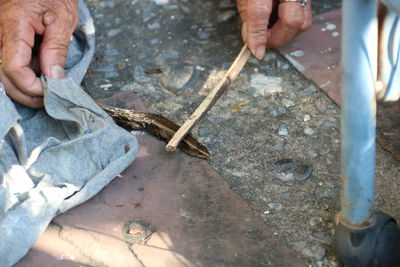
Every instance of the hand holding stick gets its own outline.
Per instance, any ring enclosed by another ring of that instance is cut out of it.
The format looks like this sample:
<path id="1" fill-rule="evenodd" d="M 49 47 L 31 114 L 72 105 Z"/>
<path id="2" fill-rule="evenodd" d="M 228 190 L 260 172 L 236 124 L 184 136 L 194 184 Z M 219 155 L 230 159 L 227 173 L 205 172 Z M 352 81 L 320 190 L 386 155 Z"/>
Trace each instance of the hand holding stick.
<path id="1" fill-rule="evenodd" d="M 178 130 L 168 143 L 166 147 L 166 151 L 174 151 L 177 147 L 181 141 L 190 131 L 206 114 L 216 102 L 223 93 L 231 84 L 238 75 L 246 63 L 250 56 L 250 52 L 246 44 L 245 44 L 236 58 L 224 76 L 219 82 L 207 96 L 194 112 L 185 122 Z"/>

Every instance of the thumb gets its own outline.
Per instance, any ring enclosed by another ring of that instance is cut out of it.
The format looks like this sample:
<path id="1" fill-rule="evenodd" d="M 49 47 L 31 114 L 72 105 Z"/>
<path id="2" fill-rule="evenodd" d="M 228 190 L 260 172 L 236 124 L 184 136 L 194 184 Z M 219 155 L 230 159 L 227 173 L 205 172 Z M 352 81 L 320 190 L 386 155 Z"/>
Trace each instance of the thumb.
<path id="1" fill-rule="evenodd" d="M 265 54 L 265 50 L 267 42 L 268 23 L 272 8 L 272 0 L 248 0 L 247 13 L 247 38 L 247 43 L 253 55 L 255 55 L 258 59 L 262 59 Z"/>
<path id="2" fill-rule="evenodd" d="M 71 37 L 73 32 L 73 28 L 68 28 L 64 25 L 58 21 L 54 21 L 54 22 L 48 25 L 45 30 L 43 36 L 43 40 L 41 44 L 40 53 L 40 69 L 45 75 L 49 77 L 58 79 L 63 78 L 63 71 L 66 61 L 68 52 L 68 48 Z M 62 70 L 62 78 L 61 76 L 61 71 Z"/>

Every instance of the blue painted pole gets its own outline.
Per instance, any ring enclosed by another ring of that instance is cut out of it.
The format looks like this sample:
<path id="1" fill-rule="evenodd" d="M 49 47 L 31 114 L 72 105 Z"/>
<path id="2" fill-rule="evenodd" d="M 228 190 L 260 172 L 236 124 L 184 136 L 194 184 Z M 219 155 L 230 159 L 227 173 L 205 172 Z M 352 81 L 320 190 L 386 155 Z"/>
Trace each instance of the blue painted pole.
<path id="1" fill-rule="evenodd" d="M 342 81 L 342 111 L 341 116 L 342 152 L 342 174 L 343 182 L 341 206 L 341 219 L 343 224 L 354 228 L 366 227 L 372 224 L 374 220 L 373 214 L 375 193 L 375 143 L 376 109 L 375 84 L 377 69 L 377 46 L 378 42 L 377 29 L 377 0 L 344 0 L 342 9 L 343 15 L 342 64 L 343 68 Z"/>

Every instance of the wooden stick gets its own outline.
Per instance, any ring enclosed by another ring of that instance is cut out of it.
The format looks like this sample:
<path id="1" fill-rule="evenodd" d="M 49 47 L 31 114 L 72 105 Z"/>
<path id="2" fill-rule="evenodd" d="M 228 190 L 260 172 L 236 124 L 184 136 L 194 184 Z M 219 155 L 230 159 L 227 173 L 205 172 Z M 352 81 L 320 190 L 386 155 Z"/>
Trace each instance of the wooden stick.
<path id="1" fill-rule="evenodd" d="M 178 130 L 169 142 L 166 147 L 166 151 L 174 151 L 183 138 L 187 135 L 190 131 L 206 114 L 216 102 L 223 93 L 231 84 L 238 75 L 246 63 L 250 56 L 250 52 L 247 46 L 248 45 L 244 45 L 240 52 L 224 76 L 219 82 L 207 96 L 194 112 L 185 122 Z"/>

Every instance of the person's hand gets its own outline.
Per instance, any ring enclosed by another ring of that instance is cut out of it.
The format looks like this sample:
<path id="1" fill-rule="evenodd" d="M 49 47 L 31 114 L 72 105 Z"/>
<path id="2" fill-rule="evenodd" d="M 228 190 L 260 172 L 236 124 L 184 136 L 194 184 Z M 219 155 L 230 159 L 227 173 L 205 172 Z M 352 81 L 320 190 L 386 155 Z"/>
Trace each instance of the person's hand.
<path id="1" fill-rule="evenodd" d="M 284 45 L 292 38 L 298 34 L 310 28 L 312 24 L 311 0 L 309 0 L 306 6 L 302 7 L 299 2 L 281 2 L 278 0 L 237 0 L 238 11 L 239 11 L 242 22 L 242 37 L 248 46 L 253 55 L 259 59 L 264 58 L 266 47 L 278 47 Z M 277 12 L 277 20 L 271 25 L 269 25 L 271 15 L 274 11 Z"/>
<path id="2" fill-rule="evenodd" d="M 43 88 L 38 74 L 42 73 L 51 78 L 59 79 L 64 77 L 64 66 L 66 61 L 68 49 L 68 45 L 78 20 L 78 0 L 0 0 L 0 33 L 1 41 L 0 45 L 1 53 L 0 52 L 1 59 L 0 80 L 3 84 L 7 95 L 17 102 L 33 108 L 39 108 L 43 106 Z M 41 36 L 41 43 L 38 43 L 37 36 Z M 39 45 L 38 49 L 33 53 L 34 47 Z"/>

